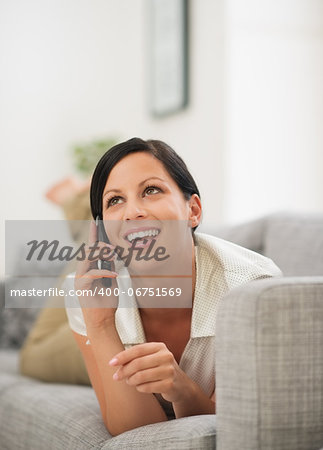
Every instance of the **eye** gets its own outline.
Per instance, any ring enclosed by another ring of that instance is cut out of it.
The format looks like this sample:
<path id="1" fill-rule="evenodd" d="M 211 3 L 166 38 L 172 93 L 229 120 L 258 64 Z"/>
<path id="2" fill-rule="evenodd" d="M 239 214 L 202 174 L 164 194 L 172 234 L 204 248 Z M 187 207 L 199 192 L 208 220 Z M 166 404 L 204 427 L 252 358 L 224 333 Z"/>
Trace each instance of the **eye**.
<path id="1" fill-rule="evenodd" d="M 151 195 L 161 192 L 161 189 L 155 186 L 147 186 L 145 190 L 145 194 Z"/>
<path id="2" fill-rule="evenodd" d="M 123 199 L 120 197 L 113 197 L 107 201 L 107 207 L 113 206 L 117 204 L 119 204 L 119 202 Z"/>

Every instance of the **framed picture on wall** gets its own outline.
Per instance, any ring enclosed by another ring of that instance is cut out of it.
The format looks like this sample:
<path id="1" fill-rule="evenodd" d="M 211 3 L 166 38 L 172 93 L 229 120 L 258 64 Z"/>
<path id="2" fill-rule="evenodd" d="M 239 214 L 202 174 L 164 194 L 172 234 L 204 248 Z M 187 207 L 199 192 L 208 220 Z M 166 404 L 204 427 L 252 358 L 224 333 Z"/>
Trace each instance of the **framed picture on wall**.
<path id="1" fill-rule="evenodd" d="M 155 116 L 164 116 L 178 111 L 186 107 L 188 103 L 188 0 L 149 0 L 147 7 L 149 12 L 148 16 L 149 36 L 149 104 L 151 113 Z"/>

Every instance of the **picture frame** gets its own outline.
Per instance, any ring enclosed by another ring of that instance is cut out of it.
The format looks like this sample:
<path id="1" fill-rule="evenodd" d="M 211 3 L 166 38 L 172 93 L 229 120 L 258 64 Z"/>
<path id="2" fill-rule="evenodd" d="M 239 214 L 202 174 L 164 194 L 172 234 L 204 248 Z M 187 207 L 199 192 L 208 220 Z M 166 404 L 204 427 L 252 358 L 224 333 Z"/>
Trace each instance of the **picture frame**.
<path id="1" fill-rule="evenodd" d="M 166 116 L 184 109 L 188 104 L 188 0 L 149 0 L 148 6 L 149 10 L 149 92 L 149 105 L 151 114 L 157 117 Z"/>

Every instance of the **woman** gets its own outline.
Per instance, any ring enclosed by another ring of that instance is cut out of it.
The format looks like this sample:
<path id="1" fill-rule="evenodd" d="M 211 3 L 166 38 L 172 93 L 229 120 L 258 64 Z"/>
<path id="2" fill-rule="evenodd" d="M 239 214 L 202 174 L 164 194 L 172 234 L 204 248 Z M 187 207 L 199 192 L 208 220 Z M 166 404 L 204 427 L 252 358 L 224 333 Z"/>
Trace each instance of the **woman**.
<path id="1" fill-rule="evenodd" d="M 280 271 L 270 260 L 246 249 L 210 236 L 194 233 L 201 220 L 202 208 L 198 189 L 184 162 L 171 148 L 161 141 L 134 138 L 113 147 L 100 160 L 93 175 L 91 187 L 91 207 L 93 218 L 99 217 L 105 223 L 117 223 L 120 228 L 136 222 L 139 226 L 144 220 L 153 223 L 186 223 L 190 230 L 190 254 L 192 270 L 190 307 L 173 308 L 141 306 L 141 299 L 136 297 L 138 308 L 118 308 L 118 298 L 108 298 L 108 307 L 101 307 L 103 296 L 79 297 L 80 304 L 78 308 L 67 308 L 70 325 L 85 362 L 89 376 L 99 402 L 104 423 L 111 434 L 115 435 L 136 427 L 166 420 L 171 408 L 176 418 L 192 415 L 215 413 L 214 339 L 215 333 L 215 316 L 217 303 L 231 288 L 251 280 L 279 275 Z M 112 279 L 112 288 L 119 285 L 117 263 L 115 270 L 99 269 L 97 265 L 102 248 L 115 249 L 115 246 L 100 241 L 94 253 L 92 243 L 97 240 L 96 226 L 92 225 L 86 258 L 78 264 L 74 285 L 75 289 L 95 292 L 95 287 L 103 287 L 103 278 Z M 129 267 L 131 282 L 135 284 L 134 271 Z"/>

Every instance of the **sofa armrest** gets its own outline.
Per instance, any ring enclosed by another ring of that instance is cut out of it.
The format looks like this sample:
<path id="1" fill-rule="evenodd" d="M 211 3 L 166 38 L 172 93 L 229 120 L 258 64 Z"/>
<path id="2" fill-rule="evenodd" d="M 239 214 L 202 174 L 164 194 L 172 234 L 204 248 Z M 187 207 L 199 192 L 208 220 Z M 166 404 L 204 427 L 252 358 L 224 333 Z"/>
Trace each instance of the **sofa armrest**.
<path id="1" fill-rule="evenodd" d="M 217 316 L 216 363 L 217 435 L 217 450 L 256 450 L 260 449 L 273 450 L 317 450 L 323 446 L 323 277 L 285 277 L 255 281 L 232 291 L 221 302 Z"/>

